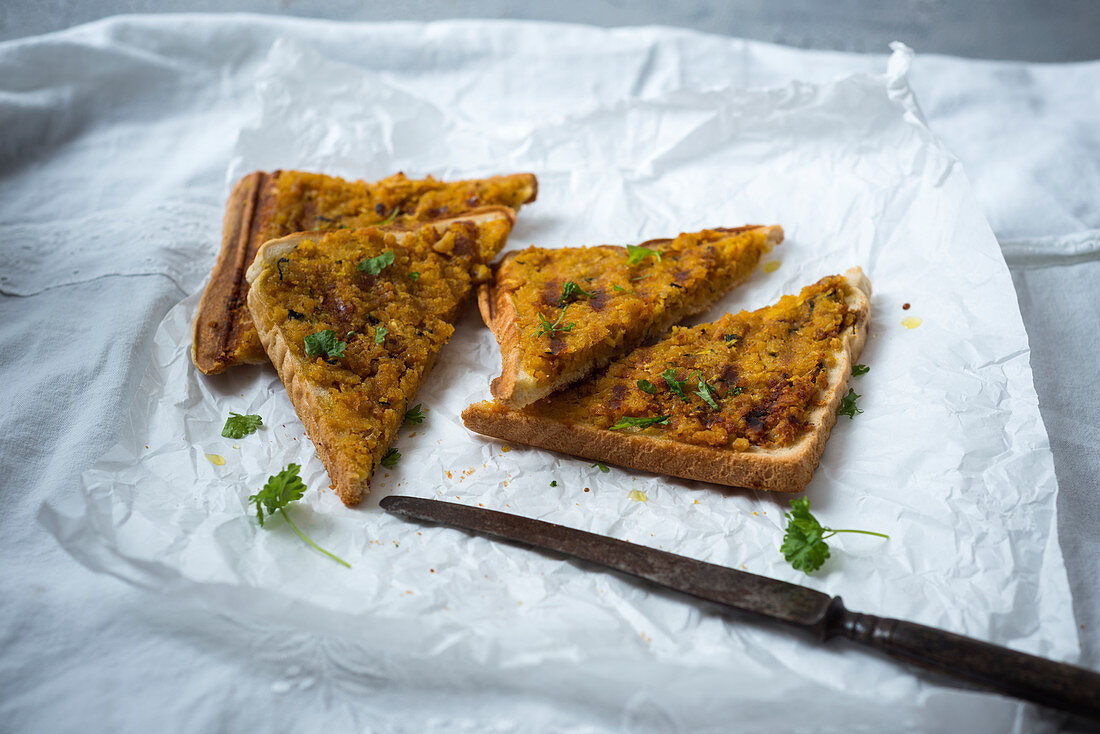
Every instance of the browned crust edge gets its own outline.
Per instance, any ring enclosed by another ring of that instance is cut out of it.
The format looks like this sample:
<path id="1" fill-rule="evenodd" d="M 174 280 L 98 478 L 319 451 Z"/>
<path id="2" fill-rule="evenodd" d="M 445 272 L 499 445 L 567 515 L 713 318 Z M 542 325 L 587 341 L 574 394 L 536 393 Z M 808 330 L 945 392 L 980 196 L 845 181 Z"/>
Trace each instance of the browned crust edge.
<path id="1" fill-rule="evenodd" d="M 345 462 L 336 448 L 336 437 L 329 432 L 321 420 L 325 391 L 313 386 L 298 376 L 299 361 L 293 355 L 284 337 L 270 317 L 271 309 L 262 296 L 260 288 L 249 288 L 247 298 L 248 306 L 260 340 L 267 355 L 276 369 L 293 405 L 320 457 L 338 496 L 345 505 L 350 507 L 358 504 L 369 491 L 371 477 L 360 478 L 352 466 Z M 253 284 L 274 267 L 280 257 L 293 250 L 299 242 L 318 238 L 317 232 L 294 234 L 264 243 L 246 272 L 248 285 Z M 494 219 L 507 219 L 510 225 L 515 222 L 515 212 L 506 206 L 478 208 L 459 216 L 395 228 L 378 228 L 393 233 L 399 241 L 411 232 L 427 226 L 443 229 L 458 221 L 484 222 Z M 426 365 L 421 377 L 421 383 L 435 364 L 434 358 Z M 415 392 L 407 397 L 407 402 L 415 398 Z"/>
<path id="2" fill-rule="evenodd" d="M 656 322 L 638 339 L 625 341 L 618 348 L 599 355 L 593 360 L 559 376 L 555 381 L 541 385 L 521 385 L 521 353 L 518 323 L 518 313 L 512 293 L 496 287 L 496 275 L 514 256 L 516 252 L 511 252 L 495 267 L 493 281 L 480 286 L 478 292 L 478 305 L 484 322 L 494 334 L 501 352 L 502 366 L 501 375 L 491 381 L 490 392 L 496 398 L 513 407 L 519 408 L 532 403 L 604 367 L 617 357 L 630 351 L 647 339 L 664 332 L 680 321 L 702 312 L 748 278 L 732 279 L 725 290 L 718 289 L 709 297 L 696 304 L 687 304 L 680 310 L 668 312 L 662 320 Z M 731 234 L 755 230 L 766 230 L 771 249 L 783 241 L 784 233 L 780 225 L 747 225 L 733 228 L 715 228 L 713 230 Z M 641 246 L 654 246 L 672 242 L 671 237 L 645 241 Z"/>
<path id="3" fill-rule="evenodd" d="M 230 344 L 236 334 L 233 303 L 240 298 L 245 271 L 250 264 L 254 253 L 251 245 L 257 226 L 257 215 L 264 192 L 279 173 L 254 172 L 245 176 L 234 186 L 227 203 L 224 217 L 221 248 L 211 274 L 211 278 L 200 300 L 192 329 L 192 360 L 198 369 L 207 374 L 219 374 L 232 364 Z"/>
<path id="4" fill-rule="evenodd" d="M 859 268 L 852 268 L 843 275 L 854 290 L 848 306 L 856 312 L 856 323 L 844 339 L 841 353 L 829 374 L 829 381 L 823 401 L 810 415 L 808 433 L 794 446 L 776 450 L 758 449 L 742 452 L 680 443 L 643 435 L 627 434 L 530 415 L 489 402 L 481 402 L 467 407 L 461 415 L 467 428 L 485 435 L 630 468 L 729 486 L 793 493 L 804 491 L 818 465 L 848 386 L 852 366 L 864 346 L 870 319 L 870 283 Z"/>

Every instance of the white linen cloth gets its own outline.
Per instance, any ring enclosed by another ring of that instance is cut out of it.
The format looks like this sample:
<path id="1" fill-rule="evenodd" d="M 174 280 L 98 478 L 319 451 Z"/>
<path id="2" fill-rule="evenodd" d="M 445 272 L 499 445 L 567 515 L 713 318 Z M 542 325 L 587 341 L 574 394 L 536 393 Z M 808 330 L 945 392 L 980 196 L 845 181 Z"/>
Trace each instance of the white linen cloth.
<path id="1" fill-rule="evenodd" d="M 20 729 L 74 729 L 94 714 L 110 728 L 278 728 L 281 721 L 307 727 L 336 716 L 349 725 L 395 731 L 443 728 L 671 730 L 684 724 L 640 695 L 617 701 L 541 697 L 538 678 L 483 690 L 454 670 L 453 682 L 426 693 L 392 666 L 365 660 L 358 676 L 325 674 L 335 648 L 352 643 L 337 627 L 327 635 L 239 626 L 205 611 L 113 584 L 76 566 L 34 519 L 42 502 L 75 508 L 77 476 L 115 440 L 150 353 L 150 337 L 168 307 L 200 286 L 213 259 L 225 190 L 225 166 L 257 112 L 252 86 L 276 38 L 312 46 L 325 57 L 398 76 L 411 58 L 429 62 L 443 84 L 493 83 L 462 77 L 462 59 L 490 53 L 500 59 L 501 79 L 535 116 L 556 114 L 549 101 L 563 96 L 596 104 L 723 87 L 780 85 L 793 78 L 820 81 L 856 71 L 881 73 L 886 59 L 803 52 L 664 29 L 612 31 L 533 24 L 450 23 L 429 25 L 348 26 L 241 18 L 120 19 L 0 47 L 0 123 L 3 127 L 0 209 L 6 263 L 0 275 L 5 403 L 6 564 L 1 576 L 8 598 L 3 676 L 6 717 Z M 1012 265 L 1033 342 L 1048 338 L 1049 366 L 1035 354 L 1037 386 L 1049 379 L 1053 405 L 1043 405 L 1053 444 L 1071 448 L 1059 457 L 1061 528 L 1079 620 L 1086 623 L 1084 663 L 1095 665 L 1095 641 L 1086 625 L 1097 618 L 1096 598 L 1087 574 L 1095 571 L 1096 541 L 1086 534 L 1097 505 L 1084 496 L 1083 473 L 1097 466 L 1086 439 L 1098 413 L 1081 366 L 1095 364 L 1096 345 L 1075 336 L 1095 314 L 1098 173 L 1095 162 L 1098 64 L 1044 67 L 917 58 L 913 83 L 934 128 L 974 171 L 980 199 Z M 842 709 L 832 721 L 825 706 L 812 723 L 785 712 L 749 711 L 744 725 L 778 720 L 789 728 L 853 728 L 857 713 Z M 962 709 L 977 720 L 1003 726 L 1005 707 L 976 694 Z M 542 101 L 521 93 L 537 79 L 547 92 Z M 914 731 L 943 725 L 934 719 L 903 722 Z M 889 715 L 869 708 L 865 723 Z"/>

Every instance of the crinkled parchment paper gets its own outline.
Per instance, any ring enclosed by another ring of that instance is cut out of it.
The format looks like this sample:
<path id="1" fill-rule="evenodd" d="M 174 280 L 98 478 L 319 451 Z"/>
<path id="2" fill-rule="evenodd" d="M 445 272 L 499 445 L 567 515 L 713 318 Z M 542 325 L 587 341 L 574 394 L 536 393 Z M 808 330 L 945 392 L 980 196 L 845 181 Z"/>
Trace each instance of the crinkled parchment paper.
<path id="1" fill-rule="evenodd" d="M 712 226 L 779 222 L 788 238 L 769 258 L 779 269 L 758 272 L 708 313 L 756 307 L 856 264 L 868 273 L 874 288 L 871 332 L 861 359 L 871 371 L 853 380 L 864 413 L 838 423 L 807 493 L 823 524 L 886 531 L 891 540 L 838 535 L 825 568 L 810 578 L 790 568 L 779 554 L 787 498 L 613 468 L 604 474 L 587 461 L 481 438 L 466 431 L 457 416 L 467 403 L 485 398 L 500 361 L 494 340 L 470 308 L 419 396 L 428 420 L 399 435 L 400 465 L 376 475 L 371 496 L 357 509 L 342 507 L 273 369 L 253 366 L 208 379 L 189 362 L 190 328 L 198 293 L 173 308 L 157 332 L 152 359 L 118 445 L 85 474 L 86 512 L 77 518 L 46 511 L 43 518 L 69 550 L 85 564 L 152 588 L 181 591 L 243 620 L 268 619 L 337 639 L 322 649 L 347 686 L 398 685 L 539 695 L 619 711 L 625 730 L 725 731 L 737 721 L 747 730 L 1008 730 L 1031 714 L 1007 699 L 947 687 L 839 641 L 821 646 L 786 630 L 733 617 L 571 562 L 443 528 L 412 525 L 379 510 L 379 498 L 402 493 L 507 510 L 842 594 L 852 609 L 914 620 L 1062 660 L 1078 652 L 1069 593 L 1055 531 L 1056 478 L 1032 383 L 1027 340 L 1006 266 L 958 163 L 926 128 L 906 81 L 910 51 L 898 46 L 884 76 L 854 76 L 826 84 L 654 95 L 602 104 L 597 90 L 544 89 L 482 59 L 467 60 L 446 83 L 413 85 L 323 58 L 322 50 L 276 43 L 258 85 L 261 118 L 241 135 L 226 184 L 254 169 L 301 168 L 375 180 L 396 171 L 449 178 L 532 170 L 541 181 L 538 201 L 521 212 L 510 247 L 626 243 Z M 261 529 L 246 501 L 276 470 L 297 461 L 310 491 L 292 514 L 308 535 L 352 563 L 350 572 L 306 547 L 280 519 Z M 219 436 L 229 411 L 263 415 L 259 433 L 236 441 Z"/>

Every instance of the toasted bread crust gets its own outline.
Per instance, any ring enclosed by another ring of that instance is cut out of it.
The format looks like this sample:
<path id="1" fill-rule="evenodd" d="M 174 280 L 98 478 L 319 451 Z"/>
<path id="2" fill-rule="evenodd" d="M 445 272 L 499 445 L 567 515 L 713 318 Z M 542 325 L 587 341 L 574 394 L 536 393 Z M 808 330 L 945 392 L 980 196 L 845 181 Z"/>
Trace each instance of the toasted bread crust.
<path id="1" fill-rule="evenodd" d="M 277 183 L 281 175 L 295 172 L 277 170 L 270 173 L 254 172 L 245 176 L 235 185 L 227 203 L 221 248 L 209 282 L 202 296 L 193 326 L 192 360 L 205 374 L 217 374 L 236 364 L 265 362 L 267 356 L 255 330 L 247 304 L 248 285 L 245 274 L 264 241 L 264 231 L 278 213 Z M 523 204 L 533 202 L 537 196 L 537 180 L 532 173 L 492 177 L 484 182 L 512 182 L 524 198 Z M 436 214 L 426 221 L 448 217 Z"/>
<path id="2" fill-rule="evenodd" d="M 863 348 L 870 319 L 870 283 L 859 268 L 852 268 L 843 275 L 852 289 L 847 301 L 855 317 L 855 323 L 844 336 L 836 362 L 828 371 L 827 385 L 820 402 L 807 416 L 807 432 L 793 445 L 777 449 L 750 448 L 747 452 L 688 444 L 644 435 L 627 434 L 525 413 L 498 403 L 482 402 L 467 407 L 462 414 L 464 424 L 473 431 L 498 438 L 635 469 L 730 486 L 792 493 L 804 490 L 819 462 L 848 386 L 852 366 Z"/>
<path id="3" fill-rule="evenodd" d="M 294 407 L 329 474 L 336 493 L 347 507 L 355 505 L 369 492 L 371 473 L 363 474 L 363 470 L 341 453 L 338 433 L 325 418 L 333 409 L 333 402 L 328 391 L 302 377 L 303 365 L 302 357 L 295 355 L 273 316 L 279 304 L 269 297 L 262 279 L 278 268 L 278 263 L 306 240 L 317 241 L 317 234 L 305 232 L 293 234 L 264 244 L 246 273 L 248 284 L 258 284 L 248 291 L 247 299 L 259 339 L 279 374 Z M 510 230 L 515 218 L 514 211 L 506 207 L 484 207 L 461 216 L 396 227 L 379 228 L 391 234 L 399 245 L 412 233 L 424 227 L 434 227 L 441 232 L 458 222 L 471 222 L 478 224 L 500 222 Z M 405 395 L 406 405 L 414 398 L 416 389 L 430 371 L 439 355 L 433 354 L 414 383 L 412 391 Z M 503 241 L 502 237 L 492 250 L 480 250 L 473 258 L 473 264 L 494 257 Z M 392 439 L 383 425 L 378 434 L 385 438 L 374 458 L 373 469 Z M 464 302 L 460 299 L 452 309 L 436 314 L 452 324 Z M 391 428 L 395 433 L 400 421 Z"/>
<path id="4" fill-rule="evenodd" d="M 683 308 L 669 310 L 664 316 L 617 347 L 600 353 L 593 359 L 566 370 L 550 383 L 539 383 L 523 369 L 518 310 L 512 292 L 499 286 L 495 276 L 516 256 L 517 252 L 509 252 L 494 268 L 494 280 L 479 287 L 478 302 L 483 321 L 493 333 L 498 343 L 502 360 L 501 375 L 491 381 L 490 390 L 494 397 L 511 406 L 519 408 L 529 404 L 604 367 L 617 357 L 628 352 L 651 337 L 661 334 L 677 323 L 703 311 L 744 279 L 737 279 L 730 281 L 727 288 L 717 288 L 699 300 L 686 302 Z M 773 248 L 783 241 L 783 229 L 778 226 L 748 225 L 734 228 L 716 228 L 712 231 L 734 234 L 760 229 L 766 233 L 769 246 Z M 671 237 L 646 241 L 641 246 L 655 248 L 672 242 Z M 622 247 L 613 247 L 618 250 L 627 251 Z"/>

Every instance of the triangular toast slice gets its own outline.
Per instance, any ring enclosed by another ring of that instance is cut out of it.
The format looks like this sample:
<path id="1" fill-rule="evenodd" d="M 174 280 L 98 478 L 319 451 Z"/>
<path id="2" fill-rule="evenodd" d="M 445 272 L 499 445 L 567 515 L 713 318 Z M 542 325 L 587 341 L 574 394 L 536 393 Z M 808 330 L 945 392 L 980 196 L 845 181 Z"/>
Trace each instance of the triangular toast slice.
<path id="1" fill-rule="evenodd" d="M 533 247 L 508 254 L 496 268 L 493 281 L 479 288 L 479 306 L 484 320 L 496 336 L 502 356 L 502 373 L 490 384 L 493 396 L 514 407 L 522 407 L 586 376 L 683 319 L 701 311 L 749 276 L 763 255 L 784 238 L 781 227 L 749 226 L 681 234 L 674 239 L 652 240 L 635 247 L 602 246 L 550 249 Z"/>
<path id="2" fill-rule="evenodd" d="M 506 207 L 480 209 L 451 220 L 441 220 L 395 232 L 372 228 L 323 233 L 301 233 L 265 243 L 248 271 L 248 304 L 260 338 L 331 478 L 338 495 L 346 505 L 355 505 L 369 490 L 370 479 L 391 444 L 420 385 L 452 331 L 461 306 L 479 282 L 489 276 L 487 264 L 502 248 L 514 222 L 514 212 Z"/>
<path id="3" fill-rule="evenodd" d="M 235 186 L 228 202 L 224 219 L 222 247 L 201 300 L 193 327 L 192 360 L 202 372 L 215 375 L 236 364 L 267 362 L 248 310 L 246 272 L 263 242 L 298 232 L 406 224 L 456 216 L 473 209 L 488 206 L 505 206 L 515 210 L 536 198 L 537 188 L 536 176 L 526 173 L 447 183 L 433 178 L 409 179 L 400 173 L 377 182 L 351 181 L 315 173 L 283 171 L 249 173 Z"/>
<path id="4" fill-rule="evenodd" d="M 810 481 L 847 390 L 853 363 L 861 352 L 870 319 L 870 283 L 856 267 L 841 275 L 827 277 L 774 305 L 751 312 L 728 314 L 711 323 L 676 329 L 660 343 L 638 349 L 612 364 L 605 372 L 520 410 L 493 401 L 470 405 L 462 414 L 466 427 L 483 434 L 626 467 L 732 486 L 789 492 L 802 491 Z"/>

